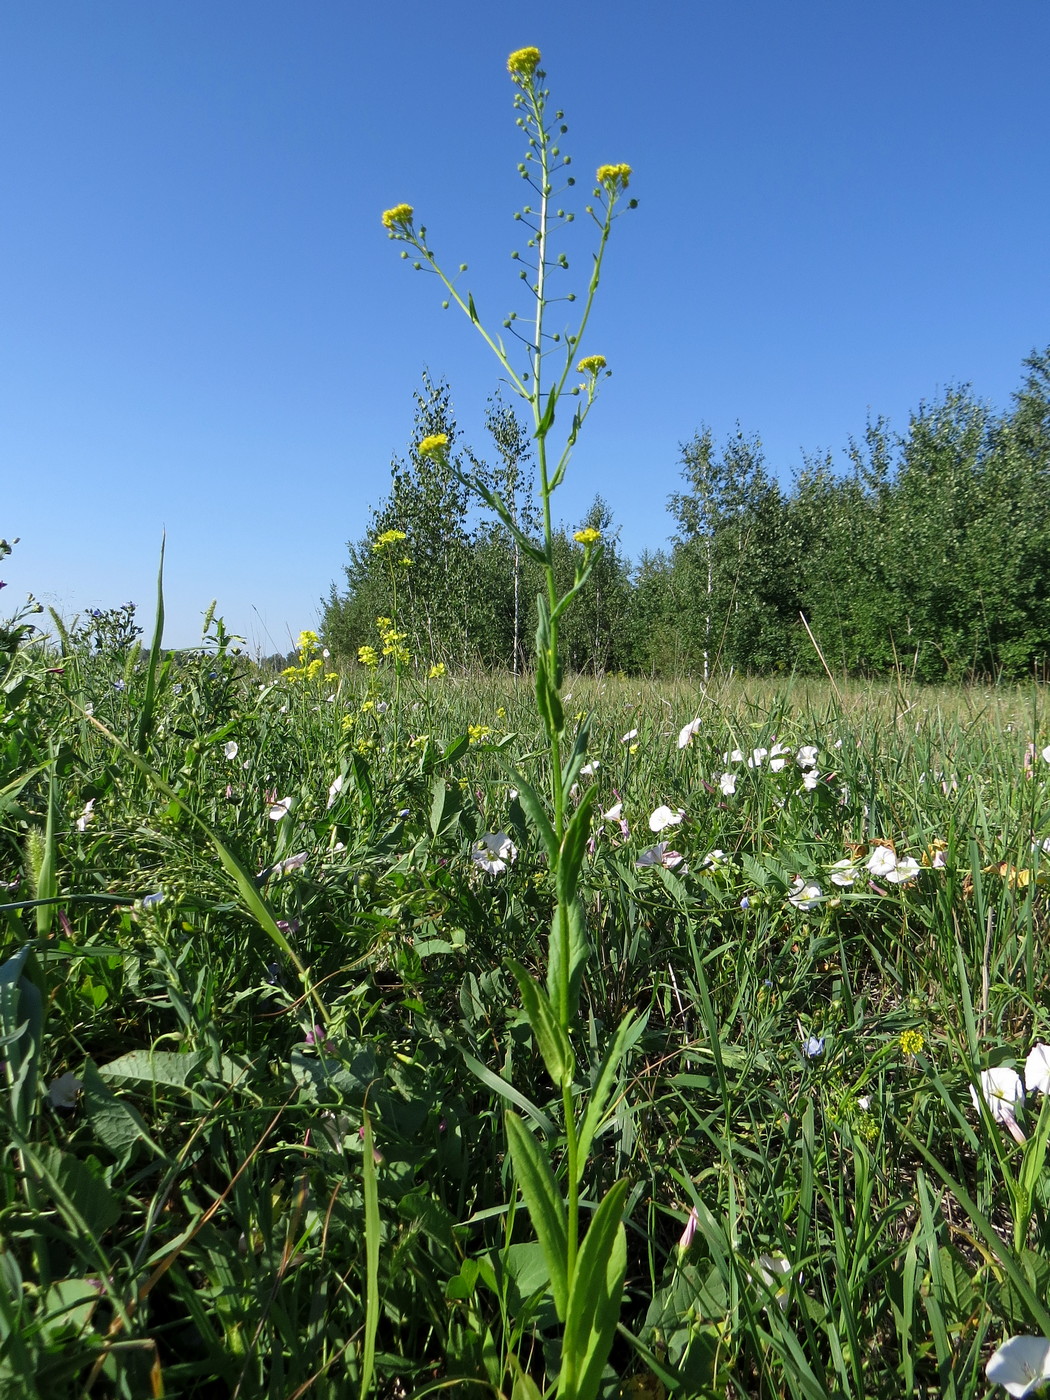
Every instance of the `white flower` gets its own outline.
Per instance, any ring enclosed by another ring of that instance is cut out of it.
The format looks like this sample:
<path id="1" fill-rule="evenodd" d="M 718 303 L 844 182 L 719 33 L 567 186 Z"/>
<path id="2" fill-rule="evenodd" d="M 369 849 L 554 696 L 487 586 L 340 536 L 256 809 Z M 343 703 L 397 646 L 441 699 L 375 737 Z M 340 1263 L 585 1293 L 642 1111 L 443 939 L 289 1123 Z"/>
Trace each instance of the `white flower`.
<path id="1" fill-rule="evenodd" d="M 772 1254 L 761 1254 L 757 1262 L 759 1276 L 767 1290 L 771 1291 L 780 1310 L 785 1312 L 789 1305 L 789 1286 L 791 1270 L 790 1263 L 782 1253 L 778 1251 Z"/>
<path id="2" fill-rule="evenodd" d="M 871 1101 L 870 1096 L 864 1095 L 857 1098 L 857 1106 L 860 1111 L 865 1112 L 870 1111 Z"/>
<path id="3" fill-rule="evenodd" d="M 76 825 L 79 831 L 83 833 L 93 817 L 93 810 L 96 799 L 92 798 L 87 801 L 80 816 L 77 820 Z"/>
<path id="4" fill-rule="evenodd" d="M 753 768 L 761 766 L 762 762 L 768 755 L 769 751 L 765 748 L 760 747 L 753 750 L 751 755 L 748 760 L 748 767 Z"/>
<path id="5" fill-rule="evenodd" d="M 700 730 L 701 726 L 701 719 L 698 717 L 692 721 L 683 726 L 678 735 L 677 745 L 680 750 L 691 745 L 692 740 Z"/>
<path id="6" fill-rule="evenodd" d="M 1042 748 L 1041 756 L 1046 763 L 1050 763 L 1050 746 Z"/>
<path id="7" fill-rule="evenodd" d="M 672 809 L 668 806 L 662 804 L 654 810 L 649 819 L 649 827 L 654 832 L 659 832 L 670 826 L 680 823 L 684 816 L 684 809 Z"/>
<path id="8" fill-rule="evenodd" d="M 623 806 L 622 802 L 617 802 L 605 812 L 602 815 L 602 819 L 608 821 L 620 821 L 622 817 Z"/>
<path id="9" fill-rule="evenodd" d="M 723 761 L 726 765 L 731 762 L 738 763 L 743 761 L 743 753 L 738 748 L 723 754 Z"/>
<path id="10" fill-rule="evenodd" d="M 819 750 L 816 745 L 808 745 L 800 747 L 796 755 L 796 762 L 800 768 L 811 768 L 816 766 Z"/>
<path id="11" fill-rule="evenodd" d="M 1008 1339 L 992 1355 L 986 1365 L 986 1376 L 992 1384 L 1003 1386 L 1011 1397 L 1022 1397 L 1050 1377 L 1050 1340 L 1042 1336 L 1020 1335 Z"/>
<path id="12" fill-rule="evenodd" d="M 919 863 L 912 857 L 906 857 L 897 863 L 895 869 L 886 873 L 886 879 L 890 882 L 899 884 L 917 877 L 920 872 Z"/>
<path id="13" fill-rule="evenodd" d="M 676 870 L 683 874 L 689 872 L 681 853 L 668 849 L 668 842 L 660 842 L 642 853 L 634 864 L 641 868 L 652 867 L 660 865 L 667 869 Z"/>
<path id="14" fill-rule="evenodd" d="M 791 754 L 791 750 L 787 746 L 776 744 L 770 752 L 770 761 L 769 766 L 771 771 L 778 772 L 782 770 Z"/>
<path id="15" fill-rule="evenodd" d="M 233 740 L 229 740 L 223 746 L 223 753 L 226 759 L 231 761 L 237 757 L 239 750 L 239 746 L 237 742 Z"/>
<path id="16" fill-rule="evenodd" d="M 327 807 L 331 808 L 334 804 L 343 787 L 344 781 L 344 775 L 338 774 L 329 787 Z"/>
<path id="17" fill-rule="evenodd" d="M 730 796 L 735 794 L 737 778 L 735 774 L 727 772 L 721 775 L 719 782 L 720 789 L 723 795 Z"/>
<path id="18" fill-rule="evenodd" d="M 897 866 L 897 857 L 889 847 L 879 845 L 873 849 L 866 862 L 866 869 L 877 878 L 887 877 Z"/>
<path id="19" fill-rule="evenodd" d="M 638 737 L 639 731 L 636 729 L 631 729 L 621 737 L 620 741 L 623 745 Z"/>
<path id="20" fill-rule="evenodd" d="M 269 820 L 276 821 L 280 820 L 287 815 L 291 807 L 293 799 L 289 797 L 278 799 L 271 805 L 268 812 Z"/>
<path id="21" fill-rule="evenodd" d="M 830 878 L 832 883 L 840 887 L 848 887 L 852 885 L 860 873 L 860 869 L 852 859 L 845 858 L 836 862 L 831 868 Z"/>
<path id="22" fill-rule="evenodd" d="M 68 1071 L 49 1084 L 48 1096 L 54 1108 L 71 1109 L 75 1108 L 79 1094 L 83 1087 L 82 1081 Z"/>
<path id="23" fill-rule="evenodd" d="M 581 767 L 580 772 L 582 776 L 593 776 L 600 766 L 599 761 L 594 761 Z"/>
<path id="24" fill-rule="evenodd" d="M 1025 1062 L 1024 1079 L 1028 1091 L 1050 1094 L 1050 1047 L 1040 1042 L 1033 1046 Z"/>
<path id="25" fill-rule="evenodd" d="M 726 859 L 726 852 L 720 849 L 714 849 L 705 856 L 701 862 L 700 869 L 717 869 L 720 863 Z"/>
<path id="26" fill-rule="evenodd" d="M 817 769 L 813 768 L 803 772 L 802 787 L 804 791 L 813 791 L 817 788 L 819 781 L 819 773 Z"/>
<path id="27" fill-rule="evenodd" d="M 994 1121 L 1005 1125 L 1017 1142 L 1024 1142 L 1024 1136 L 1016 1122 L 1015 1105 L 1024 1102 L 1025 1093 L 1021 1078 L 1012 1068 L 998 1067 L 982 1071 L 980 1078 L 980 1092 Z M 980 1109 L 980 1100 L 976 1086 L 970 1085 L 970 1093 L 975 1108 Z"/>
<path id="28" fill-rule="evenodd" d="M 801 877 L 797 877 L 793 883 L 791 893 L 788 898 L 788 902 L 801 911 L 808 911 L 815 907 L 823 897 L 823 893 L 819 885 L 812 883 L 806 883 Z"/>
<path id="29" fill-rule="evenodd" d="M 518 851 L 505 832 L 498 832 L 485 835 L 471 853 L 472 860 L 486 873 L 495 875 L 504 873 L 508 865 L 513 863 Z"/>
<path id="30" fill-rule="evenodd" d="M 302 867 L 306 862 L 308 858 L 307 852 L 300 852 L 277 863 L 272 869 L 271 873 L 278 873 L 283 874 L 288 873 Z"/>

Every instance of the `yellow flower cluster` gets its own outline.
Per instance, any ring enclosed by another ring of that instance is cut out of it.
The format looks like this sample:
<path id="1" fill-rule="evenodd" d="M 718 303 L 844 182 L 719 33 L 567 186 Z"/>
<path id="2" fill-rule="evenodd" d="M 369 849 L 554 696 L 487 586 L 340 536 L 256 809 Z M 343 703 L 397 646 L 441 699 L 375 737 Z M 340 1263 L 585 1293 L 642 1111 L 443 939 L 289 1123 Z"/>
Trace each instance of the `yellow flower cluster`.
<path id="1" fill-rule="evenodd" d="M 293 683 L 298 683 L 318 680 L 323 676 L 325 680 L 330 682 L 338 680 L 338 673 L 324 670 L 326 653 L 320 657 L 312 654 L 320 649 L 320 639 L 315 631 L 306 629 L 300 632 L 298 640 L 299 663 L 281 670 L 281 676 Z"/>
<path id="2" fill-rule="evenodd" d="M 373 552 L 380 553 L 392 546 L 404 541 L 407 537 L 404 532 L 395 529 L 391 529 L 381 533 L 373 544 Z"/>
<path id="3" fill-rule="evenodd" d="M 492 734 L 492 727 L 482 724 L 468 726 L 468 737 L 471 744 L 481 742 Z"/>
<path id="4" fill-rule="evenodd" d="M 924 1048 L 924 1035 L 918 1030 L 905 1030 L 899 1037 L 900 1050 L 907 1056 L 915 1056 Z"/>
<path id="5" fill-rule="evenodd" d="M 379 656 L 375 648 L 370 645 L 366 644 L 359 647 L 358 652 L 358 659 L 359 663 L 371 669 L 378 667 L 379 663 Z"/>
<path id="6" fill-rule="evenodd" d="M 592 527 L 587 527 L 575 532 L 573 537 L 575 541 L 587 547 L 592 546 L 601 539 L 601 535 L 599 531 Z"/>
<path id="7" fill-rule="evenodd" d="M 587 375 L 596 376 L 605 369 L 607 361 L 605 357 L 601 355 L 592 355 L 583 358 L 577 365 L 577 372 Z"/>
<path id="8" fill-rule="evenodd" d="M 439 457 L 448 446 L 448 435 L 444 433 L 436 433 L 424 437 L 418 445 L 417 450 L 419 456 L 423 458 Z"/>
<path id="9" fill-rule="evenodd" d="M 618 194 L 627 188 L 633 170 L 628 164 L 608 164 L 599 166 L 596 173 L 597 182 L 611 195 Z"/>
<path id="10" fill-rule="evenodd" d="M 378 618 L 376 624 L 380 634 L 382 646 L 382 655 L 389 658 L 397 665 L 404 665 L 411 662 L 411 654 L 403 644 L 407 638 L 407 634 L 396 630 L 393 625 L 392 620 L 388 618 Z"/>
<path id="11" fill-rule="evenodd" d="M 444 663 L 439 663 L 432 664 L 428 672 L 428 679 L 434 680 L 443 677 L 447 671 Z"/>
<path id="12" fill-rule="evenodd" d="M 403 203 L 386 210 L 382 215 L 382 224 L 390 232 L 395 234 L 407 232 L 411 227 L 414 215 L 413 206 Z"/>
<path id="13" fill-rule="evenodd" d="M 532 76 L 541 61 L 541 54 L 539 49 L 534 47 L 526 47 L 513 52 L 508 56 L 507 65 L 508 71 L 514 80 L 522 79 L 526 80 Z"/>

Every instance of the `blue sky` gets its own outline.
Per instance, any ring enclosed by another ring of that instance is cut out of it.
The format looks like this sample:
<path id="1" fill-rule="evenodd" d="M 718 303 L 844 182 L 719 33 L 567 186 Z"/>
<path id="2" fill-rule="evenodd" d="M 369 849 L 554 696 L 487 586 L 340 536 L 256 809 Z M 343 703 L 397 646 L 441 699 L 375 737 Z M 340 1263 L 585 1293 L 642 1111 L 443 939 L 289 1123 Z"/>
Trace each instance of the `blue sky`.
<path id="1" fill-rule="evenodd" d="M 0 272 L 0 534 L 23 541 L 3 567 L 6 605 L 28 590 L 66 615 L 133 599 L 149 614 L 162 529 L 167 529 L 168 643 L 192 644 L 209 601 L 260 651 L 284 650 L 300 627 L 316 624 L 318 604 L 388 489 L 390 456 L 405 451 L 422 368 L 449 379 L 462 435 L 484 456 L 483 412 L 499 368 L 464 318 L 441 310 L 438 287 L 400 262 L 378 221 L 384 207 L 411 202 L 446 264 L 464 262 L 482 316 L 496 326 L 517 300 L 514 211 L 524 199 L 506 53 L 538 45 L 584 190 L 597 163 L 628 161 L 640 207 L 616 226 L 585 351 L 605 354 L 614 372 L 576 450 L 558 513 L 576 524 L 597 491 L 610 503 L 628 555 L 663 545 L 672 529 L 665 498 L 678 487 L 678 446 L 706 422 L 721 439 L 739 423 L 761 436 L 770 466 L 788 482 L 804 451 L 841 450 L 875 412 L 903 428 L 910 408 L 961 382 L 998 407 L 1008 406 L 1027 354 L 1050 343 L 1050 148 L 1045 140 L 1050 13 L 1046 0 L 791 0 L 655 0 L 570 7 L 538 0 L 529 13 L 489 0 L 426 6 L 360 6 L 345 0 L 188 0 L 180 5 L 128 0 L 7 5 L 0 16 L 0 106 L 6 139 Z M 588 256 L 584 238 L 570 253 L 582 280 Z"/>

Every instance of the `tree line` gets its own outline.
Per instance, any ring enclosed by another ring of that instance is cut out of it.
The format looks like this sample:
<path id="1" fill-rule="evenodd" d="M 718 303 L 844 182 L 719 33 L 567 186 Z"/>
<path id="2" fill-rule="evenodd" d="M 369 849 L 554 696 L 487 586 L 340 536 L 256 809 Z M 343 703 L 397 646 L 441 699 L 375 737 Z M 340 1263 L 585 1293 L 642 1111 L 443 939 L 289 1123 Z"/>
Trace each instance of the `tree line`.
<path id="1" fill-rule="evenodd" d="M 876 676 L 902 670 L 923 681 L 1041 676 L 1050 660 L 1050 347 L 1025 359 L 1022 382 L 1007 411 L 996 412 L 964 386 L 918 406 L 902 433 L 878 417 L 847 448 L 847 469 L 836 471 L 830 454 L 807 458 L 785 486 L 767 463 L 758 437 L 739 429 L 719 445 L 705 426 L 680 448 L 681 486 L 667 501 L 675 531 L 664 548 L 631 561 L 623 556 L 609 507 L 597 496 L 584 520 L 556 531 L 554 565 L 567 584 L 582 554 L 574 530 L 595 527 L 605 541 L 602 556 L 563 624 L 564 657 L 569 669 L 706 676 L 731 669 L 752 674 L 829 669 L 836 675 Z M 408 454 L 392 463 L 391 486 L 363 538 L 350 544 L 344 579 L 323 603 L 322 639 L 339 660 L 377 642 L 376 618 L 392 617 L 420 661 L 523 670 L 530 664 L 539 568 L 496 519 L 478 511 L 463 478 L 474 475 L 500 491 L 526 535 L 539 530 L 533 503 L 531 440 L 526 428 L 498 394 L 489 404 L 485 425 L 493 448 L 486 462 L 460 443 L 448 387 L 425 374 L 415 402 L 413 444 L 432 433 L 447 433 L 451 451 L 446 466 Z"/>

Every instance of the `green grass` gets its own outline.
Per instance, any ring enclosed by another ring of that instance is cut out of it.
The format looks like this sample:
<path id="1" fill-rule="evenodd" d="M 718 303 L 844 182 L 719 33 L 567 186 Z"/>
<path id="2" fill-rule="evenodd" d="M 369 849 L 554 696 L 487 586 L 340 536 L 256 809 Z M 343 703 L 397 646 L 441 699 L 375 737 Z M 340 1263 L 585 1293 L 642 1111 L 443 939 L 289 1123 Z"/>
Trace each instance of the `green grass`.
<path id="1" fill-rule="evenodd" d="M 553 899 L 541 845 L 513 790 L 512 764 L 539 783 L 544 746 L 529 685 L 487 676 L 274 683 L 225 651 L 177 667 L 73 650 L 61 660 L 23 644 L 0 681 L 0 874 L 6 967 L 0 993 L 7 1073 L 0 1095 L 9 1146 L 0 1163 L 0 1395 L 166 1397 L 541 1393 L 558 1372 L 559 1338 L 544 1261 L 510 1178 L 503 1119 L 509 1101 L 558 1144 L 563 1109 L 525 1022 L 508 957 L 541 973 Z M 710 685 L 582 678 L 566 683 L 568 715 L 591 713 L 598 814 L 620 801 L 631 833 L 597 817 L 583 878 L 592 949 L 574 1041 L 578 1082 L 594 1083 L 614 1032 L 628 1011 L 648 1018 L 624 1057 L 583 1183 L 583 1224 L 616 1181 L 627 1178 L 627 1277 L 617 1339 L 601 1393 L 700 1396 L 977 1396 L 989 1393 L 983 1364 L 1005 1335 L 1050 1332 L 1047 1194 L 1037 1096 L 1019 1111 L 1024 1147 L 972 1106 L 969 1087 L 984 1067 L 1017 1065 L 1049 1030 L 1042 840 L 1050 835 L 1044 692 L 721 680 Z M 906 883 L 831 884 L 832 865 L 892 841 L 899 859 L 944 860 Z M 723 761 L 773 744 L 818 746 L 819 785 L 807 792 L 799 765 Z M 485 875 L 470 857 L 477 840 L 501 830 L 517 853 L 502 875 Z M 684 810 L 682 822 L 654 835 L 647 818 L 660 803 Z M 82 1084 L 70 1107 L 55 1106 L 49 1088 L 67 1072 Z M 660 839 L 689 867 L 636 864 Z M 797 878 L 822 890 L 809 910 L 790 904 Z M 677 1244 L 692 1208 L 697 1230 L 686 1250 Z M 696 716 L 702 725 L 688 748 L 676 736 Z M 723 772 L 738 773 L 735 795 L 720 791 Z M 923 1037 L 915 1055 L 900 1046 L 907 1031 Z"/>

